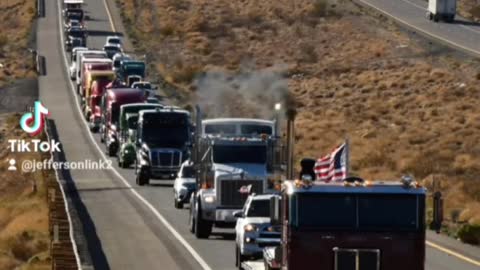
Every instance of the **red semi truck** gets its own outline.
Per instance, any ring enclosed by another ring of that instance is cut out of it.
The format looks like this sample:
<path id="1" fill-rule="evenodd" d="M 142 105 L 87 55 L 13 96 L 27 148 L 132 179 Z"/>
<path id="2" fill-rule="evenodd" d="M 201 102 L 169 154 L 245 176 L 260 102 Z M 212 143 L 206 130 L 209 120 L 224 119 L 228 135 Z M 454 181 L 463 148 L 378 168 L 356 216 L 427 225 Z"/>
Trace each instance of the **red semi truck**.
<path id="1" fill-rule="evenodd" d="M 279 269 L 300 270 L 307 269 L 330 270 L 425 270 L 426 205 L 427 191 L 415 182 L 405 178 L 400 182 L 369 182 L 359 178 L 348 178 L 342 183 L 325 183 L 315 184 L 307 180 L 286 181 L 283 185 L 281 200 L 272 197 L 271 206 L 271 224 L 282 225 L 281 246 L 266 248 L 264 252 L 264 261 L 265 269 Z M 440 229 L 442 219 L 441 194 L 434 195 L 434 219 L 430 228 Z"/>

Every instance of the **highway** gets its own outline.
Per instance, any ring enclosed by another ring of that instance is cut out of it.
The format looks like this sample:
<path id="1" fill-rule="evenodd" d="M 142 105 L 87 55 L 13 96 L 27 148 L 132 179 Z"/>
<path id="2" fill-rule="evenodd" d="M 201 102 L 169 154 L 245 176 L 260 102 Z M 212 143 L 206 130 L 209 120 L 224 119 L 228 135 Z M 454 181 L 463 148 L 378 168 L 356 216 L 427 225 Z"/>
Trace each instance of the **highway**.
<path id="1" fill-rule="evenodd" d="M 428 20 L 426 16 L 428 3 L 423 0 L 356 0 L 361 3 L 393 18 L 403 24 L 438 41 L 450 46 L 461 50 L 475 56 L 480 56 L 480 23 L 471 22 L 458 16 L 455 18 L 455 22 L 451 23 L 441 22 L 436 23 Z"/>
<path id="2" fill-rule="evenodd" d="M 152 186 L 136 187 L 133 169 L 119 169 L 115 159 L 111 159 L 114 169 L 110 171 L 70 171 L 71 179 L 74 183 L 85 209 L 88 220 L 83 220 L 83 228 L 87 236 L 86 245 L 92 254 L 91 258 L 81 258 L 86 270 L 91 266 L 97 269 L 234 269 L 234 237 L 233 230 L 215 230 L 209 240 L 198 240 L 187 230 L 188 210 L 178 210 L 173 207 L 172 181 L 155 181 Z M 104 149 L 97 134 L 92 135 L 86 128 L 86 124 L 79 112 L 78 102 L 66 73 L 67 64 L 60 40 L 58 0 L 46 1 L 46 17 L 39 20 L 37 45 L 39 53 L 46 57 L 47 65 L 47 75 L 39 78 L 39 90 L 40 98 L 51 113 L 50 119 L 55 120 L 66 158 L 70 161 L 107 159 Z M 466 246 L 445 237 L 432 235 L 429 239 L 447 249 L 450 253 L 428 246 L 427 251 L 427 270 L 467 270 L 480 269 L 480 249 Z M 85 9 L 89 18 L 87 25 L 89 30 L 88 47 L 101 48 L 105 41 L 105 37 L 113 31 L 122 31 L 123 27 L 119 23 L 117 10 L 107 11 L 104 0 L 86 0 Z M 454 254 L 466 256 L 479 264 L 467 261 Z"/>

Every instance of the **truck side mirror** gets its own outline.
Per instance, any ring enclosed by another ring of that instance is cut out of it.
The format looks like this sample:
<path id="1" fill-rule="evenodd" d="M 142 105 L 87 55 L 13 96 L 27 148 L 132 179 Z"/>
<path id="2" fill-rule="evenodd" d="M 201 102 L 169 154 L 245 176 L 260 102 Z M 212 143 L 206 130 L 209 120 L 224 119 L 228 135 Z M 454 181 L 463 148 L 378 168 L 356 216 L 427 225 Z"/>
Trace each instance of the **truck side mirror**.
<path id="1" fill-rule="evenodd" d="M 239 218 L 243 218 L 244 216 L 243 211 L 241 210 L 237 211 L 236 210 L 233 214 L 234 217 Z"/>
<path id="2" fill-rule="evenodd" d="M 430 229 L 435 230 L 439 234 L 442 226 L 443 218 L 443 200 L 441 192 L 435 192 L 433 196 L 433 219 L 431 223 L 430 224 Z"/>
<path id="3" fill-rule="evenodd" d="M 270 198 L 270 221 L 271 225 L 280 225 L 281 223 L 280 201 L 277 196 L 273 196 L 275 197 Z"/>

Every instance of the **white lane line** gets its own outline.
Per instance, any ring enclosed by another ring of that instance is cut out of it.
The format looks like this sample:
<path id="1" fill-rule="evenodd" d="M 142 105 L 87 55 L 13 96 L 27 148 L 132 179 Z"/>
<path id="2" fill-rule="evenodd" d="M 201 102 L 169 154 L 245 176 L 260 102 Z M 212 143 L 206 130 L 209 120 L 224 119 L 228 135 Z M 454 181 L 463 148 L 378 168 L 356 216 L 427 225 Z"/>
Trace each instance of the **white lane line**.
<path id="1" fill-rule="evenodd" d="M 418 31 L 449 44 L 455 47 L 459 48 L 472 54 L 478 56 L 480 56 L 480 51 L 474 50 L 476 49 L 469 48 L 457 43 L 437 35 L 430 32 L 414 25 L 409 23 L 406 21 L 397 17 L 394 15 L 382 9 L 375 6 L 364 0 L 356 0 L 380 12 L 385 14 L 402 23 Z"/>
<path id="2" fill-rule="evenodd" d="M 426 244 L 431 247 L 435 248 L 448 254 L 458 258 L 459 259 L 472 264 L 476 266 L 480 266 L 480 261 L 477 261 L 473 259 L 467 257 L 449 249 L 443 247 L 432 242 L 428 241 L 426 241 Z"/>
<path id="3" fill-rule="evenodd" d="M 103 1 L 107 14 L 110 24 L 111 28 L 114 31 L 112 32 L 116 32 L 116 28 L 114 24 L 113 19 L 108 6 L 107 0 L 105 0 Z"/>
<path id="4" fill-rule="evenodd" d="M 174 228 L 164 217 L 157 209 L 135 190 L 125 178 L 113 167 L 112 171 L 124 184 L 131 191 L 134 196 L 152 211 L 152 212 L 157 218 L 187 250 L 201 266 L 203 270 L 213 270 L 206 262 L 195 250 Z M 76 108 L 84 127 L 87 131 L 89 138 L 91 142 L 95 147 L 102 158 L 106 161 L 108 160 L 98 144 L 95 140 L 91 132 L 88 131 L 88 124 L 84 118 L 79 104 L 79 99 L 76 93 L 75 88 L 72 82 L 67 77 L 70 87 L 70 89 L 75 99 Z M 61 23 L 60 2 L 61 0 L 57 0 L 58 11 L 59 29 L 61 40 L 62 51 L 64 63 L 66 70 L 68 70 L 68 64 L 66 52 L 64 42 L 64 36 Z"/>

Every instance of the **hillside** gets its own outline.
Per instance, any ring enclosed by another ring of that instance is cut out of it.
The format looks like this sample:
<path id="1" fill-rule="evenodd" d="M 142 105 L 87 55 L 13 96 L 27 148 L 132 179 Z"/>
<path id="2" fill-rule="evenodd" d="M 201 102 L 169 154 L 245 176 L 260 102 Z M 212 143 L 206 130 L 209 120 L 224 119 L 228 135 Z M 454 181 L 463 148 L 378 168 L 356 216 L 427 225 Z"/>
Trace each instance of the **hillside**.
<path id="1" fill-rule="evenodd" d="M 373 16 L 349 1 L 299 0 L 294 1 L 158 0 L 118 0 L 129 34 L 138 50 L 148 53 L 152 68 L 183 91 L 185 103 L 200 102 L 213 115 L 220 111 L 223 116 L 270 116 L 263 113 L 270 110 L 272 102 L 284 96 L 287 87 L 298 103 L 296 158 L 305 156 L 320 157 L 348 136 L 351 141 L 351 161 L 353 173 L 369 179 L 391 179 L 409 173 L 429 184 L 433 175 L 447 197 L 447 218 L 460 213 L 460 220 L 480 224 L 480 180 L 476 177 L 480 172 L 480 121 L 480 109 L 475 103 L 480 94 L 480 76 L 479 61 L 452 52 L 448 49 L 433 45 L 421 38 L 412 36 L 381 16 Z"/>
<path id="2" fill-rule="evenodd" d="M 30 78 L 35 76 L 34 69 L 34 64 L 32 55 L 28 50 L 29 46 L 32 46 L 33 36 L 32 25 L 36 15 L 35 0 L 10 0 L 6 1 L 0 1 L 0 89 L 6 85 L 13 83 L 16 79 Z"/>
<path id="3" fill-rule="evenodd" d="M 19 171 L 13 172 L 7 170 L 9 159 L 14 158 L 19 162 L 24 159 L 32 159 L 41 160 L 48 157 L 35 153 L 21 154 L 14 154 L 10 153 L 7 140 L 10 138 L 27 139 L 28 135 L 21 130 L 18 124 L 19 116 L 8 116 L 0 115 L 0 161 L 0 201 L 0 269 L 44 270 L 51 269 L 49 248 L 50 242 L 48 228 L 48 210 L 46 193 L 47 189 L 46 184 L 48 179 L 54 176 L 51 172 L 38 172 L 25 174 Z M 36 191 L 32 190 L 35 182 L 37 187 Z"/>

